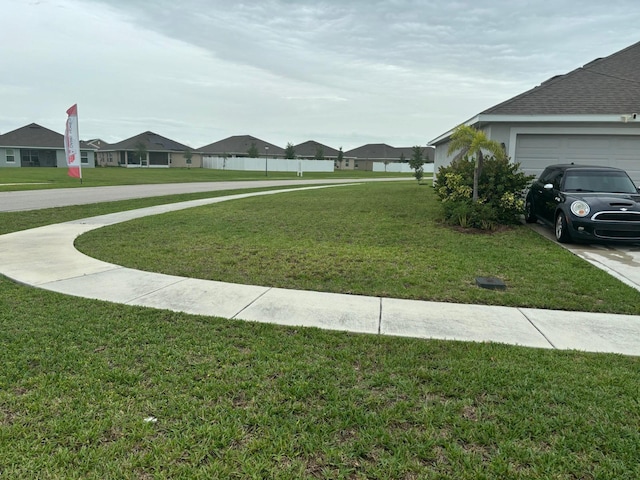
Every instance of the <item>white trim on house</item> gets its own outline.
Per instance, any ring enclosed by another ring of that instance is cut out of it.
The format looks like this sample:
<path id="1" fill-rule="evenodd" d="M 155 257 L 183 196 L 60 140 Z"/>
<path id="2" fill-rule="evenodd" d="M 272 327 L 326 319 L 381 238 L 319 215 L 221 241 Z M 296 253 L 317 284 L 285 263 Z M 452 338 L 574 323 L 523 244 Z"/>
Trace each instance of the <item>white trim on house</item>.
<path id="1" fill-rule="evenodd" d="M 483 124 L 498 123 L 506 123 L 510 124 L 517 123 L 627 123 L 636 122 L 640 123 L 640 112 L 632 112 L 628 113 L 599 115 L 505 115 L 478 115 L 460 124 L 471 126 L 478 125 L 481 130 Z M 429 146 L 437 145 L 447 140 L 455 130 L 455 127 L 429 142 Z"/>

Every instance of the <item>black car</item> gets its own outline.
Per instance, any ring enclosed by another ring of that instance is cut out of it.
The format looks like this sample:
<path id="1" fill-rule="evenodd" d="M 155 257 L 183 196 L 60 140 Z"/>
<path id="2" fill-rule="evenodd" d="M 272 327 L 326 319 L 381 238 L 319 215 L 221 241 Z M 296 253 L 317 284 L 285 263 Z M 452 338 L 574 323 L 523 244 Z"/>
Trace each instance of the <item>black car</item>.
<path id="1" fill-rule="evenodd" d="M 602 241 L 640 243 L 640 195 L 638 189 L 625 171 L 617 168 L 567 164 L 549 165 L 531 186 L 525 199 L 525 220 L 529 223 L 539 221 L 554 227 L 556 239 L 562 243 L 577 241 L 598 242 Z"/>

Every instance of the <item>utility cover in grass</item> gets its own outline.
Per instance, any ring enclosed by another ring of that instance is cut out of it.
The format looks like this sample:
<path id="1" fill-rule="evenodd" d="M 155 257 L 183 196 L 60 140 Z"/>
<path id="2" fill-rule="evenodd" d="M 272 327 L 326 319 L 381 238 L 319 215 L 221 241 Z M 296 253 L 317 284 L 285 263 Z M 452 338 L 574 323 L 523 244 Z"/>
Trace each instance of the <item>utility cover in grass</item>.
<path id="1" fill-rule="evenodd" d="M 506 286 L 504 282 L 500 279 L 493 277 L 476 277 L 476 283 L 479 287 L 488 289 L 497 290 L 506 290 Z"/>

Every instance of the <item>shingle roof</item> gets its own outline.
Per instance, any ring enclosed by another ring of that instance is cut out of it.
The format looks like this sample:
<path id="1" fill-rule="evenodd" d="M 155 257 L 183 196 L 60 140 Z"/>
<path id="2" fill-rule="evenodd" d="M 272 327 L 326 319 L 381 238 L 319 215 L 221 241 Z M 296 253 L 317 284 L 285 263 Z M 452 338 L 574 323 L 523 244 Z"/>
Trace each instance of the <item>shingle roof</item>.
<path id="1" fill-rule="evenodd" d="M 347 157 L 365 159 L 380 159 L 399 160 L 404 150 L 384 144 L 367 144 L 348 151 L 343 154 Z"/>
<path id="2" fill-rule="evenodd" d="M 103 140 L 99 138 L 95 139 L 91 139 L 86 141 L 86 143 L 90 146 L 92 146 L 99 150 L 103 149 L 107 150 L 110 146 L 110 144 Z"/>
<path id="3" fill-rule="evenodd" d="M 119 142 L 101 148 L 101 150 L 135 150 L 141 142 L 146 147 L 147 151 L 162 151 L 183 152 L 186 150 L 193 150 L 192 148 L 183 144 L 179 143 L 150 131 L 148 131 Z"/>
<path id="4" fill-rule="evenodd" d="M 532 115 L 551 115 L 555 114 L 568 115 L 614 114 L 638 112 L 640 108 L 640 42 L 607 57 L 595 60 L 567 74 L 554 77 L 532 89 L 486 110 L 480 114 Z"/>
<path id="5" fill-rule="evenodd" d="M 269 147 L 268 155 L 283 155 L 285 150 L 280 147 L 264 141 L 250 135 L 240 135 L 236 136 L 232 136 L 205 146 L 198 149 L 198 151 L 207 154 L 246 155 L 252 144 L 255 143 L 256 147 L 261 156 L 265 150 L 265 146 Z"/>
<path id="6" fill-rule="evenodd" d="M 316 155 L 318 148 L 322 148 L 323 156 L 328 157 L 336 157 L 339 155 L 339 151 L 333 148 L 312 140 L 307 141 L 294 146 L 296 156 L 313 157 Z"/>
<path id="7" fill-rule="evenodd" d="M 0 145 L 10 147 L 22 147 L 51 148 L 60 149 L 64 148 L 64 136 L 58 133 L 34 123 L 28 125 L 6 133 L 0 136 Z"/>
<path id="8" fill-rule="evenodd" d="M 35 123 L 32 123 L 28 125 L 6 133 L 0 136 L 0 146 L 9 147 L 64 149 L 64 135 L 41 126 Z M 80 141 L 80 147 L 83 149 L 91 149 L 95 150 L 94 146 L 90 145 L 83 141 Z"/>

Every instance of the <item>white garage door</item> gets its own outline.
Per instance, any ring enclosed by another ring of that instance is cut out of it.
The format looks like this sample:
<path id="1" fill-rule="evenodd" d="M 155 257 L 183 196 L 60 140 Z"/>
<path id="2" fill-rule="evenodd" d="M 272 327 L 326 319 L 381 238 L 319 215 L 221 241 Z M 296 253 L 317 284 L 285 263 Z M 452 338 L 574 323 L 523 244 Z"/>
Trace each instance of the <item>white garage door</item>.
<path id="1" fill-rule="evenodd" d="M 597 135 L 547 135 L 519 134 L 517 137 L 515 161 L 519 162 L 526 173 L 538 176 L 546 166 L 558 163 L 572 163 L 590 165 L 610 166 L 625 169 L 636 184 L 640 184 L 640 137 L 621 135 L 617 136 Z"/>

